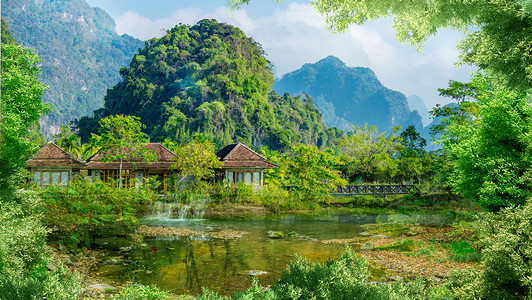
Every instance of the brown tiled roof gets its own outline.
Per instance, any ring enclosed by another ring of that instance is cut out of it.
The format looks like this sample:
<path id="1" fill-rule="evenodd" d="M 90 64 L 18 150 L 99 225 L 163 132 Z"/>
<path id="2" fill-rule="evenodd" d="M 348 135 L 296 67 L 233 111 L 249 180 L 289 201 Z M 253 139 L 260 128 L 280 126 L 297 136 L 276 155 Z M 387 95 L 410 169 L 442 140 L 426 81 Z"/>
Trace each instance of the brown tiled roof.
<path id="1" fill-rule="evenodd" d="M 46 144 L 41 146 L 37 153 L 30 158 L 26 162 L 27 167 L 48 167 L 53 168 L 64 167 L 81 168 L 85 166 L 85 164 L 78 160 L 61 148 L 51 141 Z"/>
<path id="2" fill-rule="evenodd" d="M 173 161 L 175 154 L 167 148 L 159 143 L 149 143 L 145 146 L 148 150 L 155 151 L 157 157 L 157 161 L 150 164 L 146 163 L 141 159 L 133 159 L 123 162 L 123 169 L 168 169 L 176 161 Z M 87 160 L 87 165 L 86 169 L 118 169 L 120 166 L 120 161 L 116 160 L 111 162 L 103 162 L 100 157 L 100 153 L 97 153 Z"/>
<path id="3" fill-rule="evenodd" d="M 219 151 L 216 154 L 224 164 L 223 168 L 256 168 L 260 169 L 269 168 L 275 168 L 279 166 L 266 160 L 265 158 L 241 143 L 235 143 L 237 144 L 232 144 L 225 147 Z"/>

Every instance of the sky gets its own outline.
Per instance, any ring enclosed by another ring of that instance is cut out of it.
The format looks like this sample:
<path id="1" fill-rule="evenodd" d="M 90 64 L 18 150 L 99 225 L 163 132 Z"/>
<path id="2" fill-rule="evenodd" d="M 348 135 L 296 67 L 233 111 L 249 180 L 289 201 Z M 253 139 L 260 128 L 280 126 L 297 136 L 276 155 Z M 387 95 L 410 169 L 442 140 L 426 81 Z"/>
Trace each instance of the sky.
<path id="1" fill-rule="evenodd" d="M 294 1 L 284 0 L 281 4 L 268 0 L 255 0 L 236 11 L 231 10 L 227 0 L 86 0 L 90 6 L 103 8 L 116 21 L 117 33 L 126 34 L 144 40 L 164 35 L 164 29 L 169 29 L 180 23 L 192 25 L 202 19 L 209 18 L 239 27 L 250 37 L 261 44 L 269 59 L 275 67 L 276 77 L 281 78 L 284 74 L 299 69 L 304 63 L 314 63 L 330 55 L 335 55 L 351 67 L 370 67 L 382 84 L 389 88 L 403 93 L 407 96 L 416 95 L 422 98 L 429 110 L 437 104 L 450 103 L 450 99 L 438 96 L 437 89 L 447 87 L 448 80 L 467 81 L 474 68 L 470 66 L 455 66 L 458 55 L 455 44 L 463 37 L 462 33 L 446 30 L 438 33 L 423 44 L 423 50 L 419 52 L 409 44 L 401 44 L 395 40 L 390 20 L 386 19 L 369 22 L 361 26 L 352 26 L 345 33 L 333 34 L 327 30 L 324 20 L 307 1 L 298 0 Z"/>

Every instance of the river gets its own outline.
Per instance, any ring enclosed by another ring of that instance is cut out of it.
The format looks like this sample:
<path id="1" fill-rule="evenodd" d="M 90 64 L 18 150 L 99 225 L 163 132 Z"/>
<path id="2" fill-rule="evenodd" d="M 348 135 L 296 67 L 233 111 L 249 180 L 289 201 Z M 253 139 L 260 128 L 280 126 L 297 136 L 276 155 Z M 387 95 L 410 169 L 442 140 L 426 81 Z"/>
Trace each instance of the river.
<path id="1" fill-rule="evenodd" d="M 363 224 L 390 222 L 427 225 L 440 224 L 448 224 L 454 220 L 454 215 L 435 212 L 419 214 L 396 213 L 384 210 L 367 212 L 351 209 L 332 209 L 319 214 L 273 214 L 257 216 L 241 216 L 227 215 L 205 216 L 192 211 L 192 215 L 184 215 L 182 209 L 163 207 L 157 208 L 155 213 L 140 220 L 142 224 L 150 226 L 162 226 L 185 229 L 200 233 L 188 236 L 145 238 L 143 246 L 125 251 L 113 251 L 109 253 L 111 263 L 105 262 L 98 265 L 92 273 L 115 283 L 130 284 L 154 285 L 177 294 L 198 294 L 205 287 L 224 295 L 230 295 L 237 291 L 242 291 L 250 286 L 253 278 L 257 278 L 262 286 L 272 285 L 278 279 L 288 263 L 294 260 L 297 255 L 302 255 L 315 262 L 322 262 L 339 256 L 346 247 L 340 243 L 324 243 L 323 241 L 335 239 L 347 239 L 359 236 L 365 230 Z M 280 239 L 268 238 L 268 231 L 277 231 L 293 234 Z M 374 267 L 371 273 L 374 280 L 379 280 L 384 271 Z M 235 238 L 223 238 L 211 237 L 224 232 L 237 233 Z"/>

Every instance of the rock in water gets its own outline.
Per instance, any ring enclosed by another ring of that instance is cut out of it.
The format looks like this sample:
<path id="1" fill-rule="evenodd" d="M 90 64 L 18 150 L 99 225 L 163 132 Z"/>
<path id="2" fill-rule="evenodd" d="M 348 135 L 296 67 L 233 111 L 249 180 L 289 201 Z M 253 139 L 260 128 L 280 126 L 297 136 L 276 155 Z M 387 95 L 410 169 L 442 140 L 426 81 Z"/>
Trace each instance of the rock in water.
<path id="1" fill-rule="evenodd" d="M 359 249 L 362 251 L 371 251 L 375 249 L 375 245 L 371 242 L 367 242 L 363 244 L 363 246 Z"/>
<path id="2" fill-rule="evenodd" d="M 269 238 L 272 239 L 280 239 L 285 237 L 284 233 L 281 231 L 268 231 L 268 233 L 267 233 Z"/>

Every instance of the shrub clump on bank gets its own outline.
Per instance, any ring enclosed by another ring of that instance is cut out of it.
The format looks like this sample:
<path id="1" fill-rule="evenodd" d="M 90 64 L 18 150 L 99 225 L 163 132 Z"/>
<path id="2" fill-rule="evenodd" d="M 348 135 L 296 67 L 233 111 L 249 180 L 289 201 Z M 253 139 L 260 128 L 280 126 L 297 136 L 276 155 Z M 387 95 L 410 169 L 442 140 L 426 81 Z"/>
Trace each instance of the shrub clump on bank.
<path id="1" fill-rule="evenodd" d="M 51 262 L 52 251 L 46 244 L 47 230 L 41 223 L 39 209 L 42 200 L 31 191 L 21 190 L 0 198 L 0 299 L 77 299 L 80 289 L 80 278 L 78 274 L 70 272 L 60 264 Z M 49 264 L 55 265 L 50 269 Z"/>
<path id="2" fill-rule="evenodd" d="M 90 248 L 96 238 L 101 237 L 123 236 L 135 232 L 138 226 L 136 215 L 139 204 L 155 200 L 155 194 L 151 189 L 138 188 L 127 188 L 119 189 L 103 182 L 99 181 L 92 183 L 86 180 L 80 179 L 72 182 L 68 188 L 57 186 L 51 186 L 41 191 L 41 196 L 44 200 L 43 206 L 44 214 L 43 221 L 51 230 L 52 239 L 60 245 L 72 250 L 82 247 Z"/>
<path id="3" fill-rule="evenodd" d="M 465 271 L 454 275 L 454 279 L 449 286 L 458 299 L 532 299 L 532 201 L 528 200 L 526 204 L 521 207 L 504 209 L 499 213 L 489 215 L 478 223 L 481 234 L 483 247 L 481 263 L 482 267 L 480 271 Z"/>

